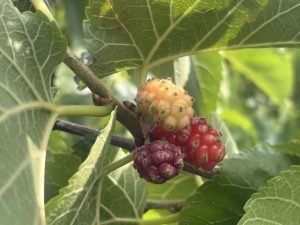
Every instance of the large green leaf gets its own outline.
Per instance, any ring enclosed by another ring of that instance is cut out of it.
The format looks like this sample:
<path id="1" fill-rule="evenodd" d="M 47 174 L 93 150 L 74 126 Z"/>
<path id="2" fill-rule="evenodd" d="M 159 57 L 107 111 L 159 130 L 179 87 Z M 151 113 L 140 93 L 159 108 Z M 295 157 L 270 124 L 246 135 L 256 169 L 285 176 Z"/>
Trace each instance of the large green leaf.
<path id="1" fill-rule="evenodd" d="M 111 148 L 109 144 L 111 135 L 115 124 L 115 112 L 111 117 L 110 121 L 106 127 L 99 135 L 91 150 L 89 155 L 79 168 L 78 172 L 71 177 L 68 185 L 61 190 L 59 195 L 48 202 L 46 206 L 47 220 L 48 225 L 59 224 L 66 225 L 79 224 L 77 225 L 88 224 L 99 224 L 101 219 L 101 224 L 109 223 L 110 224 L 119 224 L 117 223 L 129 224 L 132 222 L 136 224 L 143 210 L 146 195 L 144 181 L 140 180 L 131 165 L 128 167 L 119 169 L 105 178 L 103 183 L 103 168 L 125 155 L 119 149 Z M 106 193 L 98 194 L 103 184 L 102 191 Z"/>
<path id="2" fill-rule="evenodd" d="M 212 180 L 207 182 L 199 188 L 196 194 L 190 197 L 187 201 L 187 205 L 182 212 L 182 219 L 180 223 L 182 225 L 203 225 L 207 224 L 226 225 L 232 225 L 237 223 L 244 213 L 243 208 L 244 205 L 251 195 L 269 179 L 275 176 L 281 171 L 288 168 L 292 163 L 290 158 L 284 155 L 257 149 L 253 149 L 226 160 L 221 166 L 221 174 Z"/>
<path id="3" fill-rule="evenodd" d="M 245 208 L 246 213 L 243 217 L 239 222 L 238 225 L 272 225 L 277 224 L 292 225 L 299 224 L 300 220 L 300 212 L 299 214 L 300 206 L 300 166 L 294 166 L 289 170 L 285 171 L 280 174 L 280 176 L 274 178 L 268 181 L 266 186 L 260 188 L 258 192 L 252 195 L 251 199 L 246 203 Z"/>
<path id="4" fill-rule="evenodd" d="M 207 53 L 203 53 L 201 52 L 193 57 L 193 61 L 195 65 L 196 71 L 197 76 L 200 88 L 201 94 L 195 101 L 200 101 L 201 105 L 200 109 L 203 116 L 210 117 L 213 112 L 215 112 L 219 98 L 219 92 L 222 79 L 222 62 L 223 60 L 219 53 L 215 52 Z"/>
<path id="5" fill-rule="evenodd" d="M 0 7 L 0 129 L 1 144 L 0 149 L 1 156 L 0 161 L 0 224 L 13 225 L 22 225 L 45 224 L 44 217 L 44 166 L 47 144 L 56 116 L 55 109 L 51 102 L 50 84 L 51 72 L 56 65 L 63 60 L 66 49 L 66 43 L 59 30 L 54 23 L 50 23 L 47 18 L 40 13 L 35 14 L 29 13 L 20 14 L 9 0 L 0 0 Z"/>
<path id="6" fill-rule="evenodd" d="M 249 79 L 258 87 L 267 94 L 272 101 L 276 104 L 283 104 L 286 99 L 291 96 L 293 85 L 293 74 L 291 60 L 289 53 L 284 54 L 278 50 L 270 49 L 261 49 L 257 50 L 251 49 L 246 50 L 234 51 L 228 51 L 223 53 L 223 55 L 232 65 L 238 72 L 245 76 Z"/>
<path id="7" fill-rule="evenodd" d="M 99 73 L 111 73 L 113 70 L 141 66 L 143 75 L 147 70 L 165 62 L 202 50 L 215 50 L 231 48 L 260 47 L 289 47 L 298 46 L 300 41 L 299 31 L 300 5 L 298 0 L 285 0 L 283 4 L 281 0 L 224 0 L 210 1 L 192 0 L 186 1 L 164 0 L 128 0 L 124 1 L 116 0 L 90 0 L 89 6 L 86 11 L 88 20 L 84 24 L 84 31 L 88 50 L 93 55 L 94 61 L 92 68 Z"/>

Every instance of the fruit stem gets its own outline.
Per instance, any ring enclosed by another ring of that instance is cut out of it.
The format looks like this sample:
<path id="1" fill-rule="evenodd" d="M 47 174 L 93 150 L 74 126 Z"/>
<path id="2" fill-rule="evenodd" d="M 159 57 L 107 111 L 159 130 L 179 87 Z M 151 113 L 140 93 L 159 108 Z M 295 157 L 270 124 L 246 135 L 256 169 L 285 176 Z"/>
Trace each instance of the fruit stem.
<path id="1" fill-rule="evenodd" d="M 179 221 L 180 217 L 180 214 L 178 213 L 174 213 L 176 214 L 168 215 L 170 216 L 161 217 L 157 219 L 142 220 L 140 221 L 140 225 L 153 225 L 168 224 L 173 223 Z"/>
<path id="2" fill-rule="evenodd" d="M 110 115 L 110 114 L 112 110 L 113 109 L 111 105 L 102 106 L 82 105 L 67 105 L 63 106 L 57 106 L 57 109 L 58 117 L 67 116 L 87 116 L 104 117 Z"/>
<path id="3" fill-rule="evenodd" d="M 111 172 L 129 163 L 133 160 L 133 154 L 131 153 L 127 155 L 121 159 L 114 162 L 113 162 L 102 169 L 101 173 L 103 174 L 100 176 L 105 176 L 109 174 Z"/>
<path id="4" fill-rule="evenodd" d="M 47 16 L 50 21 L 54 21 L 55 20 L 53 16 L 47 6 L 44 2 L 43 0 L 31 0 L 32 3 L 36 9 L 36 10 L 40 11 Z"/>

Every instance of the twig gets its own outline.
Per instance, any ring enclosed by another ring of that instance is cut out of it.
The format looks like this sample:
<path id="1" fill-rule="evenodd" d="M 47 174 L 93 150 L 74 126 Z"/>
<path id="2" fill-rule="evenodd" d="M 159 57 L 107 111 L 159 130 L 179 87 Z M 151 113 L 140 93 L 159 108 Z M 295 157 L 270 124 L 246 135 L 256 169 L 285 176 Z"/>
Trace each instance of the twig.
<path id="1" fill-rule="evenodd" d="M 78 75 L 81 79 L 89 88 L 92 92 L 104 98 L 112 99 L 112 103 L 118 106 L 118 111 L 117 118 L 132 134 L 135 138 L 138 143 L 142 142 L 143 138 L 140 126 L 136 117 L 134 113 L 132 112 L 126 107 L 116 98 L 110 92 L 102 83 L 99 78 L 97 78 L 95 74 L 91 69 L 78 59 L 76 55 L 68 47 L 64 62 L 72 71 Z"/>
<path id="2" fill-rule="evenodd" d="M 148 199 L 147 202 L 145 210 L 146 211 L 150 209 L 167 209 L 172 212 L 177 212 L 183 208 L 185 204 L 185 200 L 181 199 L 177 199 L 163 200 L 152 199 Z"/>
<path id="3" fill-rule="evenodd" d="M 90 128 L 74 123 L 62 120 L 57 120 L 54 125 L 53 130 L 58 130 L 73 134 L 81 136 L 92 134 L 90 135 L 97 135 L 99 131 L 98 129 Z"/>
<path id="4" fill-rule="evenodd" d="M 53 128 L 53 130 L 58 130 L 77 135 L 81 136 L 88 135 L 94 135 L 96 136 L 98 134 L 99 130 L 91 128 L 90 128 L 77 124 L 62 120 L 57 120 Z M 136 146 L 133 140 L 128 138 L 121 137 L 116 135 L 112 135 L 111 142 L 112 145 L 126 149 L 130 151 L 135 150 Z"/>
<path id="5" fill-rule="evenodd" d="M 122 137 L 115 135 L 113 135 L 111 140 L 111 144 L 115 146 L 120 147 L 126 149 L 130 151 L 132 151 L 137 148 L 137 147 L 132 139 L 130 139 Z"/>
<path id="6" fill-rule="evenodd" d="M 89 134 L 93 135 L 97 135 L 99 131 L 100 130 L 90 128 L 77 124 L 66 121 L 61 120 L 57 120 L 54 126 L 53 130 L 58 130 L 66 132 L 77 135 L 83 136 Z M 126 138 L 114 135 L 113 135 L 111 140 L 111 144 L 116 146 L 121 147 L 130 151 L 133 151 L 136 147 L 136 146 L 133 140 L 131 139 Z M 215 175 L 219 174 L 219 169 L 217 168 L 210 171 L 206 171 L 194 168 L 191 165 L 185 164 L 183 170 L 190 173 L 209 179 L 213 177 Z"/>

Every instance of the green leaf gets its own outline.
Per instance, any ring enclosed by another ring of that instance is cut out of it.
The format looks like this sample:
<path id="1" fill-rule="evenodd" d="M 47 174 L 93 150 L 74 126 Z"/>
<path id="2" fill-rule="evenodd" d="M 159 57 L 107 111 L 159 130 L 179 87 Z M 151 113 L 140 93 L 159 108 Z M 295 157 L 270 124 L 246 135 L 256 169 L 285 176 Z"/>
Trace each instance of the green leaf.
<path id="1" fill-rule="evenodd" d="M 219 53 L 215 52 L 209 53 L 200 53 L 194 56 L 193 59 L 195 66 L 197 77 L 199 81 L 201 95 L 195 100 L 200 102 L 201 115 L 206 117 L 210 117 L 213 112 L 215 112 L 219 98 L 219 92 L 222 79 L 222 62 L 223 60 Z"/>
<path id="2" fill-rule="evenodd" d="M 48 143 L 47 150 L 45 170 L 45 192 L 44 201 L 46 202 L 50 199 L 58 194 L 59 189 L 67 185 L 69 178 L 75 173 L 82 162 L 81 158 L 73 154 L 73 149 L 69 147 L 68 142 L 70 137 L 68 137 L 66 133 L 61 132 L 57 131 L 53 131 L 51 134 L 50 139 Z"/>
<path id="3" fill-rule="evenodd" d="M 22 12 L 29 10 L 32 10 L 33 8 L 31 1 L 32 0 L 12 0 L 13 3 L 15 7 L 16 7 Z"/>
<path id="4" fill-rule="evenodd" d="M 147 193 L 146 183 L 145 180 L 140 179 L 136 171 L 133 167 L 132 163 L 131 163 L 111 173 L 104 182 L 103 195 L 101 199 L 101 224 L 124 224 L 128 225 L 133 224 L 139 224 L 139 221 L 143 215 L 146 203 Z M 123 157 L 125 154 L 119 154 L 118 157 Z"/>
<path id="5" fill-rule="evenodd" d="M 292 50 L 291 51 L 292 55 L 292 59 L 293 69 L 295 75 L 294 84 L 294 88 L 293 99 L 295 104 L 298 109 L 299 107 L 300 92 L 296 91 L 300 83 L 300 76 L 296 76 L 300 73 L 300 49 L 294 49 Z"/>
<path id="6" fill-rule="evenodd" d="M 221 138 L 222 143 L 224 143 L 227 154 L 230 153 L 228 154 L 238 153 L 239 151 L 238 147 L 232 135 L 227 126 L 224 122 L 220 120 L 216 114 L 213 114 L 212 117 L 212 123 L 213 127 L 214 127 L 220 131 L 222 135 Z"/>
<path id="7" fill-rule="evenodd" d="M 47 151 L 47 155 L 49 151 L 50 152 L 53 154 L 72 154 L 74 149 L 70 148 L 70 143 L 73 143 L 69 140 L 73 137 L 70 134 L 63 132 L 55 130 L 54 129 L 51 133 L 50 138 L 48 142 Z"/>
<path id="8" fill-rule="evenodd" d="M 1 142 L 0 151 L 1 155 L 0 164 L 0 210 L 0 224 L 13 225 L 22 225 L 45 224 L 44 213 L 44 172 L 47 143 L 56 117 L 55 108 L 51 103 L 50 82 L 52 69 L 63 60 L 66 50 L 66 42 L 55 24 L 49 22 L 47 18 L 40 13 L 34 14 L 29 12 L 22 14 L 17 10 L 9 0 L 0 0 L 0 7 L 0 106 L 0 132 Z"/>
<path id="9" fill-rule="evenodd" d="M 243 152 L 229 159 L 226 159 L 222 165 L 221 163 L 221 174 L 212 180 L 207 182 L 198 189 L 197 193 L 190 197 L 187 201 L 187 205 L 182 212 L 180 225 L 202 225 L 206 224 L 231 225 L 236 224 L 242 216 L 244 212 L 243 207 L 246 202 L 255 191 L 264 184 L 269 179 L 275 176 L 281 171 L 288 168 L 291 164 L 291 161 L 289 157 L 284 155 L 264 150 L 254 149 L 247 152 Z"/>
<path id="10" fill-rule="evenodd" d="M 222 54 L 232 64 L 233 68 L 243 75 L 249 79 L 258 87 L 268 95 L 272 101 L 276 104 L 283 104 L 286 99 L 291 96 L 293 85 L 293 74 L 291 62 L 289 54 L 285 53 L 280 53 L 280 51 L 272 49 L 246 49 L 248 50 L 234 51 L 227 51 Z"/>
<path id="11" fill-rule="evenodd" d="M 94 224 L 100 222 L 101 218 L 101 224 L 110 221 L 109 223 L 116 221 L 121 222 L 125 222 L 138 221 L 140 214 L 143 209 L 145 197 L 144 182 L 138 179 L 137 175 L 134 170 L 130 167 L 116 171 L 108 176 L 104 179 L 103 190 L 105 192 L 102 196 L 100 191 L 103 179 L 103 168 L 125 155 L 121 151 L 110 147 L 109 145 L 115 122 L 115 113 L 114 111 L 106 128 L 100 133 L 87 158 L 82 164 L 76 174 L 69 179 L 69 184 L 61 190 L 59 195 L 48 202 L 46 206 L 47 222 L 48 225 L 57 224 L 76 224 L 80 225 L 85 224 Z M 101 199 L 98 198 L 101 194 Z"/>
<path id="12" fill-rule="evenodd" d="M 84 18 L 84 9 L 87 4 L 88 0 L 75 1 L 71 0 L 63 0 L 62 2 L 64 9 L 64 17 L 62 17 L 64 23 L 66 23 L 66 19 L 67 20 L 68 28 L 69 28 L 67 34 L 71 40 L 77 40 L 82 41 L 83 37 L 82 25 L 82 21 Z"/>
<path id="13" fill-rule="evenodd" d="M 149 189 L 149 193 L 148 198 L 153 199 L 185 199 L 191 195 L 202 182 L 195 176 L 191 174 L 183 173 L 180 174 L 180 175 L 176 177 L 161 185 L 150 184 L 150 182 L 148 185 Z"/>
<path id="14" fill-rule="evenodd" d="M 201 101 L 201 95 L 200 88 L 196 74 L 195 68 L 191 57 L 189 56 L 187 57 L 183 57 L 175 60 L 174 63 L 174 70 L 175 82 L 176 84 L 181 86 L 186 90 L 187 90 L 189 95 L 193 97 L 194 99 L 193 107 L 198 115 L 200 114 L 201 104 L 200 99 Z"/>
<path id="15" fill-rule="evenodd" d="M 289 143 L 279 144 L 271 146 L 273 150 L 283 153 L 285 153 L 299 157 L 300 157 L 300 141 L 296 140 L 295 141 L 287 142 Z"/>
<path id="16" fill-rule="evenodd" d="M 267 182 L 267 185 L 259 189 L 259 191 L 251 196 L 251 198 L 246 204 L 244 208 L 246 213 L 239 222 L 238 225 L 260 225 L 262 224 L 267 225 L 278 224 L 291 225 L 298 224 L 300 220 L 299 208 L 300 206 L 300 191 L 299 187 L 300 183 L 300 166 L 292 166 L 289 170 L 282 172 L 279 176 L 272 179 Z"/>
<path id="17" fill-rule="evenodd" d="M 167 182 L 163 184 L 159 185 L 148 183 L 148 199 L 153 201 L 170 200 L 174 200 L 176 201 L 181 200 L 183 201 L 196 191 L 197 187 L 202 183 L 201 177 L 188 173 L 181 172 L 177 177 L 173 178 Z M 157 219 L 163 217 L 172 215 L 173 213 L 166 209 L 149 209 L 143 216 L 144 219 Z M 178 224 L 177 221 L 176 223 L 172 223 L 172 225 Z"/>
<path id="18" fill-rule="evenodd" d="M 228 124 L 229 123 L 242 129 L 243 131 L 248 133 L 253 139 L 257 141 L 258 139 L 258 134 L 256 129 L 252 121 L 248 116 L 244 114 L 240 111 L 233 109 L 226 109 L 221 113 L 220 118 Z"/>
<path id="19" fill-rule="evenodd" d="M 161 0 L 152 1 L 146 0 L 142 1 L 130 0 L 125 1 L 115 0 L 91 0 L 86 11 L 88 21 L 84 21 L 84 31 L 87 48 L 94 58 L 93 70 L 100 74 L 111 73 L 116 70 L 142 66 L 141 72 L 142 78 L 148 70 L 158 65 L 196 52 L 200 50 L 216 50 L 232 48 L 265 47 L 291 47 L 298 46 L 300 41 L 299 31 L 300 7 L 298 0 L 285 0 L 283 5 L 281 0 L 264 1 L 258 0 L 228 0 L 206 1 L 195 0 L 183 1 Z"/>
<path id="20" fill-rule="evenodd" d="M 170 77 L 174 82 L 175 78 L 175 68 L 177 63 L 177 66 L 181 67 L 182 63 L 180 63 L 181 59 L 180 57 L 179 59 L 165 63 L 161 64 L 156 67 L 152 68 L 149 74 L 164 79 Z M 139 77 L 141 75 L 139 74 L 138 74 Z M 138 72 L 140 73 L 140 71 Z"/>
<path id="21" fill-rule="evenodd" d="M 46 202 L 50 199 L 58 194 L 59 189 L 60 189 L 67 185 L 68 183 L 69 178 L 74 174 L 75 174 L 82 161 L 81 160 L 78 156 L 70 154 L 62 153 L 56 154 L 51 153 L 51 151 L 48 151 L 47 154 L 45 170 L 45 202 Z"/>

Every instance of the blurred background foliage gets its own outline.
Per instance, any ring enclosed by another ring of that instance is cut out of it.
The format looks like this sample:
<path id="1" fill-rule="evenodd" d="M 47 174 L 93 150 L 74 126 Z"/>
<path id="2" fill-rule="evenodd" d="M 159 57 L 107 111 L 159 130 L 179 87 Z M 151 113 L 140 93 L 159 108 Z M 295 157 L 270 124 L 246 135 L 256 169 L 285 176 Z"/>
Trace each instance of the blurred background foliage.
<path id="1" fill-rule="evenodd" d="M 243 50 L 218 52 L 201 52 L 196 55 L 184 57 L 160 66 L 149 72 L 149 76 L 170 77 L 178 84 L 184 87 L 195 99 L 195 109 L 198 114 L 209 119 L 213 116 L 224 122 L 229 130 L 239 150 L 243 150 L 247 148 L 264 144 L 276 144 L 293 140 L 300 139 L 300 94 L 299 90 L 300 84 L 300 51 L 295 49 L 247 49 Z M 69 177 L 73 174 L 84 159 L 93 141 L 93 137 L 82 137 L 56 131 L 51 136 L 47 158 L 48 175 L 46 172 L 46 201 L 58 193 L 59 188 L 65 186 Z M 84 47 L 84 41 L 82 29 L 82 22 L 85 14 L 84 10 L 88 0 L 48 0 L 48 5 L 50 5 L 60 27 L 67 38 L 70 46 L 85 62 L 89 63 L 88 55 Z M 54 101 L 58 104 L 93 104 L 90 90 L 81 87 L 76 75 L 62 63 L 55 72 L 53 82 L 54 94 Z M 118 72 L 101 80 L 119 99 L 133 102 L 139 82 L 139 70 Z M 160 186 L 159 192 L 164 189 L 167 196 L 169 186 L 174 189 L 189 181 L 191 190 L 187 194 L 191 194 L 202 181 L 189 176 L 180 176 L 171 183 Z M 108 118 L 95 118 L 82 117 L 78 118 L 64 118 L 70 121 L 100 130 L 106 123 Z M 32 8 L 29 0 L 20 1 L 15 0 L 15 4 L 22 12 Z M 130 137 L 129 133 L 118 122 L 115 132 L 120 135 Z M 166 214 L 165 210 L 151 210 L 146 214 L 147 218 Z M 155 199 L 158 191 L 153 185 L 149 185 L 149 196 Z M 175 191 L 169 198 L 186 198 Z M 64 171 L 59 177 L 53 175 L 58 171 Z"/>

